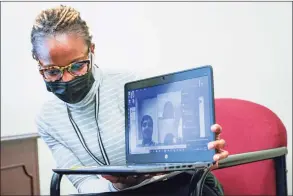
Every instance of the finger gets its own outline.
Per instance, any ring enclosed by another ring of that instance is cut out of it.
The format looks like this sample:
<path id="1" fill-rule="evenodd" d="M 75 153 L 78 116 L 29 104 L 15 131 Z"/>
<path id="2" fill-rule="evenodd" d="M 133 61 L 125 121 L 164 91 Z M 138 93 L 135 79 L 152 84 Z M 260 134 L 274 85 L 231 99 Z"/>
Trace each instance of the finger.
<path id="1" fill-rule="evenodd" d="M 224 148 L 226 143 L 225 140 L 221 139 L 216 141 L 210 142 L 208 144 L 208 149 L 220 149 Z"/>
<path id="2" fill-rule="evenodd" d="M 108 180 L 113 183 L 118 183 L 120 181 L 120 177 L 113 176 L 109 175 L 102 175 L 102 177 L 106 179 L 107 180 Z"/>
<path id="3" fill-rule="evenodd" d="M 223 149 L 224 148 L 226 143 L 224 139 L 219 139 L 221 140 L 214 141 L 214 145 L 216 149 Z"/>
<path id="4" fill-rule="evenodd" d="M 220 134 L 222 132 L 222 128 L 219 124 L 215 124 L 211 126 L 211 131 L 217 134 Z"/>
<path id="5" fill-rule="evenodd" d="M 213 159 L 215 160 L 213 161 L 217 161 L 227 158 L 229 154 L 229 152 L 225 150 L 221 150 L 221 152 L 214 155 Z"/>
<path id="6" fill-rule="evenodd" d="M 153 177 L 156 175 L 154 174 L 147 174 L 143 175 L 136 177 L 136 180 L 140 182 Z"/>
<path id="7" fill-rule="evenodd" d="M 217 169 L 218 167 L 218 162 L 216 162 L 211 168 L 211 170 Z"/>
<path id="8" fill-rule="evenodd" d="M 114 176 L 108 175 L 100 175 L 104 178 L 106 179 L 110 179 Z"/>
<path id="9" fill-rule="evenodd" d="M 136 176 L 138 175 L 130 176 L 126 177 L 124 181 L 120 183 L 131 185 L 134 184 L 138 184 L 145 180 L 146 179 L 150 178 L 153 176 L 146 174 L 148 175 L 140 175 Z"/>
<path id="10" fill-rule="evenodd" d="M 138 176 L 137 178 L 132 176 L 128 176 L 124 179 L 126 180 L 121 181 L 121 183 L 131 185 L 131 184 L 135 184 L 138 180 Z"/>
<path id="11" fill-rule="evenodd" d="M 216 139 L 214 140 L 220 140 L 221 133 L 217 134 L 219 133 L 216 133 Z"/>

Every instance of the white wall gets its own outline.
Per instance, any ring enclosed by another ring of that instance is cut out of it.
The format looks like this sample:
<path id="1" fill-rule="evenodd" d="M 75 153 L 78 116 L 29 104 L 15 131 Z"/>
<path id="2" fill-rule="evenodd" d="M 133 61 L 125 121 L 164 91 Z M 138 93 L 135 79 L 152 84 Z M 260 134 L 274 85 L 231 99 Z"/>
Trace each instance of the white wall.
<path id="1" fill-rule="evenodd" d="M 292 7 L 287 3 L 112 3 L 78 3 L 67 3 L 79 9 L 83 16 L 88 22 L 94 35 L 97 49 L 97 63 L 102 67 L 117 69 L 134 68 L 144 71 L 149 74 L 171 71 L 207 64 L 213 65 L 215 74 L 215 97 L 230 97 L 246 99 L 262 104 L 273 110 L 283 121 L 288 131 L 288 178 L 289 194 L 292 194 L 292 66 Z M 31 132 L 37 132 L 33 121 L 35 113 L 47 96 L 44 85 L 37 71 L 36 63 L 32 60 L 30 50 L 30 30 L 35 16 L 41 9 L 49 7 L 58 3 L 2 3 L 1 30 L 1 63 L 2 67 L 1 74 L 2 89 L 1 118 L 1 135 L 7 135 Z M 54 162 L 46 146 L 40 140 L 39 147 L 41 190 L 42 195 L 49 194 L 51 172 Z M 72 187 L 67 181 L 63 181 L 62 193 L 67 194 L 73 191 Z"/>

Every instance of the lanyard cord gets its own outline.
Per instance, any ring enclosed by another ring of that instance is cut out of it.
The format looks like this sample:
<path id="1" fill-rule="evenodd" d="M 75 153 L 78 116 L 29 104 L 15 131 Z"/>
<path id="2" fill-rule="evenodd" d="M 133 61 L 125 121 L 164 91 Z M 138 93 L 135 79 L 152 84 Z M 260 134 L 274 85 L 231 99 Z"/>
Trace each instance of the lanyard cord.
<path id="1" fill-rule="evenodd" d="M 97 102 L 97 98 L 95 95 L 95 119 L 98 130 L 97 131 L 97 137 L 102 156 L 104 160 L 104 162 L 100 161 L 90 150 L 87 145 L 83 137 L 79 128 L 75 122 L 72 117 L 72 115 L 67 105 L 67 110 L 68 116 L 73 127 L 81 143 L 84 148 L 93 159 L 100 165 L 110 165 L 110 162 L 106 152 L 104 146 L 102 142 L 100 131 L 98 123 L 99 108 L 100 102 L 100 86 L 98 89 L 98 104 Z"/>
<path id="2" fill-rule="evenodd" d="M 98 122 L 99 111 L 100 107 L 99 109 L 100 103 L 100 86 L 98 89 L 98 102 L 97 104 L 97 99 L 95 95 L 95 119 L 98 130 L 97 132 L 97 136 L 100 149 L 102 153 L 103 158 L 106 163 L 106 165 L 110 165 L 110 162 L 105 149 L 103 144 L 101 136 L 99 127 Z"/>

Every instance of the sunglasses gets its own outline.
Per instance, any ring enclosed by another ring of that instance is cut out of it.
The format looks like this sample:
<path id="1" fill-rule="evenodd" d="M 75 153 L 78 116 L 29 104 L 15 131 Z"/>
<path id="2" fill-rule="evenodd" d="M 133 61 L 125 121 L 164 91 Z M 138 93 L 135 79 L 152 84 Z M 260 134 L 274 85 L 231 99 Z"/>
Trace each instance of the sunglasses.
<path id="1" fill-rule="evenodd" d="M 143 121 L 143 122 L 141 126 L 143 128 L 153 127 L 152 126 L 152 122 L 151 122 L 147 120 Z"/>
<path id="2" fill-rule="evenodd" d="M 90 60 L 85 60 L 81 61 L 75 62 L 63 67 L 57 66 L 42 67 L 39 63 L 39 71 L 40 73 L 46 81 L 51 82 L 53 82 L 61 80 L 63 76 L 65 70 L 73 76 L 76 77 L 85 75 L 90 70 L 91 66 Z"/>

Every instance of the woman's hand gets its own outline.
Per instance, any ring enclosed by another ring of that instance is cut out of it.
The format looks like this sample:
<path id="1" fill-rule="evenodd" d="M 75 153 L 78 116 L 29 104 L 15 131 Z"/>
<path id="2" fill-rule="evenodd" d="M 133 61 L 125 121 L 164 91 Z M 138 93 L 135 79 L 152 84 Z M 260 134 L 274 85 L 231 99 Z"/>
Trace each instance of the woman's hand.
<path id="1" fill-rule="evenodd" d="M 211 149 L 216 149 L 217 153 L 215 154 L 213 158 L 216 163 L 212 168 L 213 169 L 217 168 L 218 166 L 218 161 L 223 159 L 227 158 L 229 154 L 228 151 L 224 150 L 225 144 L 225 140 L 221 139 L 220 136 L 222 131 L 222 127 L 220 125 L 216 124 L 215 124 L 211 126 L 211 131 L 215 133 L 216 133 L 216 141 L 211 142 L 208 144 L 208 148 Z"/>
<path id="2" fill-rule="evenodd" d="M 217 153 L 215 154 L 213 158 L 216 163 L 212 168 L 213 169 L 217 168 L 218 166 L 218 161 L 227 158 L 229 154 L 228 151 L 224 150 L 225 144 L 225 140 L 221 139 L 220 136 L 222 131 L 222 127 L 217 124 L 213 124 L 210 130 L 216 134 L 216 141 L 211 142 L 208 144 L 208 148 L 211 149 L 216 149 Z M 103 177 L 113 183 L 113 184 L 117 189 L 121 190 L 138 184 L 149 178 L 153 177 L 155 175 L 136 175 L 124 177 L 123 176 L 117 177 L 119 176 L 103 175 Z M 160 175 L 162 174 L 158 174 L 156 175 Z"/>
<path id="3" fill-rule="evenodd" d="M 106 175 L 102 175 L 102 177 L 108 180 L 113 184 L 115 188 L 119 190 L 123 190 L 124 189 L 138 184 L 149 178 L 153 177 L 153 175 L 142 175 L 124 176 L 116 176 Z"/>

